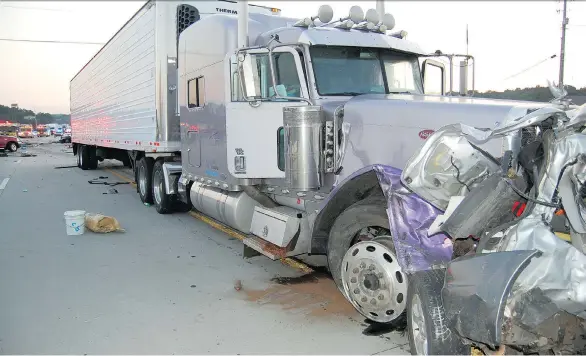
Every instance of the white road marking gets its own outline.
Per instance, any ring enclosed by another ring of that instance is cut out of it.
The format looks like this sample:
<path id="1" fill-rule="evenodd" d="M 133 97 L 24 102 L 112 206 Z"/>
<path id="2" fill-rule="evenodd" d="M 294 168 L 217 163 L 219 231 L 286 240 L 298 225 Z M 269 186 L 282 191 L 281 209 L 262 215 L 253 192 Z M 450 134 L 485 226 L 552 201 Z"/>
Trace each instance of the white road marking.
<path id="1" fill-rule="evenodd" d="M 5 189 L 3 188 L 5 188 L 7 184 L 10 179 L 11 178 L 5 178 L 0 184 L 0 191 Z"/>

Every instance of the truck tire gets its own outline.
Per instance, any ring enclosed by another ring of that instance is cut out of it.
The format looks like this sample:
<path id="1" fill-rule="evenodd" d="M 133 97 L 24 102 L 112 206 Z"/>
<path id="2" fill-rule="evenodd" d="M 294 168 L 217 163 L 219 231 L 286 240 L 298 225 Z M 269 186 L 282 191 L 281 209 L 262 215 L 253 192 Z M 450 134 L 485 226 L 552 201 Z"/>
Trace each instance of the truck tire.
<path id="1" fill-rule="evenodd" d="M 137 184 L 138 192 L 142 202 L 148 204 L 152 204 L 153 202 L 152 186 L 153 166 L 153 158 L 143 157 L 138 161 L 137 168 Z"/>
<path id="2" fill-rule="evenodd" d="M 163 165 L 164 161 L 160 159 L 156 161 L 153 168 L 152 177 L 152 193 L 154 204 L 156 209 L 159 214 L 167 214 L 172 212 L 173 202 L 173 196 L 168 195 L 166 192 L 166 188 L 164 176 Z"/>
<path id="3" fill-rule="evenodd" d="M 84 145 L 80 145 L 78 149 L 79 161 L 79 167 L 83 170 L 88 170 L 90 166 L 90 162 L 89 151 L 88 147 Z"/>
<path id="4" fill-rule="evenodd" d="M 409 288 L 407 304 L 407 328 L 411 354 L 416 355 L 459 355 L 470 354 L 471 351 L 452 330 L 448 327 L 442 302 L 441 296 L 445 275 L 445 269 L 435 269 L 426 271 L 420 271 L 409 275 Z"/>
<path id="5" fill-rule="evenodd" d="M 87 157 L 88 155 L 88 169 L 93 170 L 97 169 L 98 165 L 98 159 L 96 155 L 96 147 L 92 146 L 85 146 L 85 148 L 88 152 Z"/>
<path id="6" fill-rule="evenodd" d="M 398 328 L 405 328 L 406 305 L 403 294 L 399 295 L 401 307 L 396 310 L 384 310 L 380 313 L 363 310 L 356 306 L 362 302 L 356 298 L 365 298 L 361 294 L 345 293 L 342 272 L 342 265 L 347 263 L 343 260 L 352 253 L 347 254 L 351 247 L 357 243 L 357 235 L 366 228 L 376 228 L 386 232 L 380 237 L 374 239 L 379 247 L 385 248 L 397 268 L 394 245 L 390 237 L 388 217 L 386 211 L 386 201 L 384 197 L 377 196 L 367 198 L 350 206 L 336 218 L 329 235 L 327 256 L 329 269 L 338 288 L 362 315 L 369 319 L 379 323 Z M 396 272 L 400 275 L 400 283 L 406 284 L 406 278 L 402 272 Z M 366 283 L 366 278 L 360 282 L 359 287 L 371 288 Z M 408 288 L 401 284 L 401 289 L 406 293 Z M 399 283 L 397 280 L 391 281 L 383 280 L 389 283 Z M 381 264 L 374 263 L 377 267 Z M 375 284 L 379 283 L 378 278 Z"/>
<path id="7" fill-rule="evenodd" d="M 16 152 L 17 150 L 17 144 L 14 142 L 9 142 L 7 146 L 5 147 L 11 152 Z"/>

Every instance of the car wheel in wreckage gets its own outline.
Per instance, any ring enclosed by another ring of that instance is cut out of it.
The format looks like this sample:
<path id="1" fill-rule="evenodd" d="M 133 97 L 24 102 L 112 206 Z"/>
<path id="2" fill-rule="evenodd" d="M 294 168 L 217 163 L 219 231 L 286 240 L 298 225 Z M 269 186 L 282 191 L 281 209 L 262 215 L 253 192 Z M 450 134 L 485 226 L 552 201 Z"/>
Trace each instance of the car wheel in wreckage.
<path id="1" fill-rule="evenodd" d="M 360 314 L 372 321 L 386 324 L 399 328 L 404 328 L 406 321 L 406 305 L 408 286 L 408 281 L 397 260 L 393 243 L 390 235 L 388 217 L 386 211 L 386 202 L 384 197 L 376 196 L 357 202 L 345 210 L 335 221 L 330 232 L 328 243 L 328 266 L 335 282 L 340 290 Z"/>
<path id="2" fill-rule="evenodd" d="M 445 277 L 445 269 L 435 269 L 424 271 L 419 271 L 408 275 L 409 287 L 407 295 L 407 329 L 411 354 L 416 355 L 457 355 L 470 354 L 471 348 L 463 343 L 459 337 L 448 327 L 441 295 Z"/>

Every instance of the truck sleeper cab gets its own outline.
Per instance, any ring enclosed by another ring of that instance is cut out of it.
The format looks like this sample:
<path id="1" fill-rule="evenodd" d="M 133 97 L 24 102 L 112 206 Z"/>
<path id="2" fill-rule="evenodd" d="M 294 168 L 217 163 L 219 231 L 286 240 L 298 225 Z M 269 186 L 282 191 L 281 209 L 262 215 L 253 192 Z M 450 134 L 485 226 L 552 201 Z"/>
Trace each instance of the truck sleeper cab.
<path id="1" fill-rule="evenodd" d="M 176 180 L 170 177 L 165 181 L 172 185 L 156 189 L 172 194 L 178 193 L 179 199 L 199 211 L 248 235 L 244 242 L 247 255 L 262 254 L 273 259 L 304 254 L 327 254 L 330 270 L 339 288 L 360 312 L 372 320 L 387 323 L 404 323 L 408 282 L 396 256 L 387 209 L 388 205 L 376 169 L 392 165 L 399 167 L 418 146 L 418 142 L 394 132 L 392 142 L 386 137 L 360 157 L 345 154 L 350 149 L 344 109 L 347 104 L 363 96 L 376 95 L 388 101 L 387 95 L 422 95 L 424 91 L 420 62 L 425 53 L 414 44 L 402 39 L 371 31 L 343 30 L 328 26 L 318 28 L 290 26 L 290 19 L 250 13 L 248 22 L 250 47 L 237 48 L 235 36 L 201 37 L 200 33 L 238 33 L 237 16 L 218 14 L 201 20 L 185 29 L 179 36 L 179 79 L 178 98 L 181 126 L 182 164 L 164 163 L 175 172 Z M 375 269 L 358 279 L 348 275 L 348 284 L 343 281 L 342 264 L 344 255 L 355 243 L 369 240 L 378 245 L 378 253 L 363 257 Z M 380 131 L 396 131 L 380 113 L 372 113 L 380 121 Z M 360 293 L 347 293 L 351 282 Z M 437 82 L 444 84 L 442 67 Z M 360 302 L 369 294 L 368 303 Z"/>

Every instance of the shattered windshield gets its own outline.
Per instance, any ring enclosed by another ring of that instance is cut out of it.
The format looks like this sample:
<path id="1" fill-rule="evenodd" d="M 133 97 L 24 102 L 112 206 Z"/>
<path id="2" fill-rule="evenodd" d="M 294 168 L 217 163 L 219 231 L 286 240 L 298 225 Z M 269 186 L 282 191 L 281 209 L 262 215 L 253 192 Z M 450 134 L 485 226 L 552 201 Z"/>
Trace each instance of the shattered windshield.
<path id="1" fill-rule="evenodd" d="M 418 59 L 415 55 L 406 54 L 385 49 L 353 47 L 313 46 L 310 50 L 317 89 L 320 95 L 356 95 L 374 93 L 423 93 L 419 64 Z"/>

